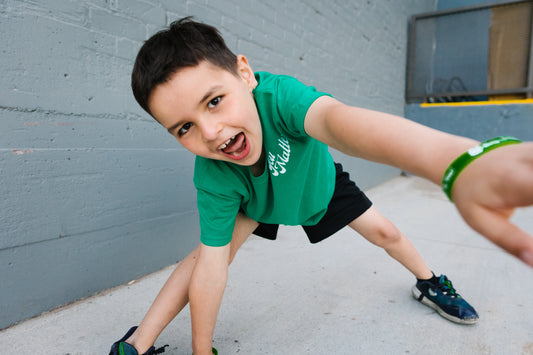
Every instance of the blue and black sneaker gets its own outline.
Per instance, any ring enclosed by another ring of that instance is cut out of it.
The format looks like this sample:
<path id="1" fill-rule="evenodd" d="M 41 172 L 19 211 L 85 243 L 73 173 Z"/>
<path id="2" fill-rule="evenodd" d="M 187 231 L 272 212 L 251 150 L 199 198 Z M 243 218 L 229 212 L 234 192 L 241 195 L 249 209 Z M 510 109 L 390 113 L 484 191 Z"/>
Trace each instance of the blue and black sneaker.
<path id="1" fill-rule="evenodd" d="M 433 280 L 439 280 L 436 282 L 431 280 L 419 280 L 412 289 L 412 293 L 415 299 L 424 304 L 436 310 L 442 316 L 450 321 L 462 324 L 473 324 L 477 322 L 479 317 L 475 309 L 463 298 L 457 293 L 449 279 L 444 274 L 439 277 L 434 277 Z"/>
<path id="2" fill-rule="evenodd" d="M 136 349 L 131 345 L 124 341 L 129 338 L 135 331 L 138 327 L 132 327 L 124 336 L 124 337 L 119 340 L 112 345 L 109 355 L 139 355 Z M 163 353 L 168 345 L 166 345 L 157 349 L 153 346 L 148 349 L 149 350 L 142 355 L 154 355 L 158 354 Z"/>

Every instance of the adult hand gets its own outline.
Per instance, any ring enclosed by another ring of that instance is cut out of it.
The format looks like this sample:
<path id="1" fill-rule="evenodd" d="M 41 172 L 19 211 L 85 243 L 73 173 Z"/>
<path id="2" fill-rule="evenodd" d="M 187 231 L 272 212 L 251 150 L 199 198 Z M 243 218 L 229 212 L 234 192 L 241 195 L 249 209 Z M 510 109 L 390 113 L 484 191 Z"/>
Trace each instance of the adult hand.
<path id="1" fill-rule="evenodd" d="M 509 221 L 516 207 L 521 207 L 533 205 L 533 141 L 516 145 L 510 145 L 498 148 L 479 157 L 464 169 L 458 177 L 453 187 L 452 196 L 458 210 L 466 222 L 475 230 L 494 243 L 533 268 L 533 237 Z"/>

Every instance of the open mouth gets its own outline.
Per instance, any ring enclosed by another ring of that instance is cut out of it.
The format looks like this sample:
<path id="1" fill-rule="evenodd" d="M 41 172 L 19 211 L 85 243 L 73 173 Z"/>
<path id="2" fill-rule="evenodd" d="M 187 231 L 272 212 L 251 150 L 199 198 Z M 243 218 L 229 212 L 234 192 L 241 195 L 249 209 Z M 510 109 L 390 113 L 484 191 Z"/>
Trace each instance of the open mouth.
<path id="1" fill-rule="evenodd" d="M 246 136 L 242 132 L 232 137 L 222 144 L 218 149 L 221 151 L 227 156 L 235 160 L 239 160 L 243 159 L 247 156 L 250 151 L 250 146 L 247 142 Z"/>

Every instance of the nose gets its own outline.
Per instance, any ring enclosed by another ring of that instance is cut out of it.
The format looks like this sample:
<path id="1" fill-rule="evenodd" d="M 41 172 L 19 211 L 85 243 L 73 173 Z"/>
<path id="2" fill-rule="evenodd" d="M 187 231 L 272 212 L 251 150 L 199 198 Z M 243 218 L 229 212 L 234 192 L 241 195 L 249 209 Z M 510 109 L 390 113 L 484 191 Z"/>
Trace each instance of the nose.
<path id="1" fill-rule="evenodd" d="M 207 142 L 213 141 L 217 139 L 219 134 L 222 130 L 223 126 L 220 121 L 216 120 L 214 117 L 210 117 L 207 119 L 203 119 L 200 125 L 200 130 L 204 141 Z"/>

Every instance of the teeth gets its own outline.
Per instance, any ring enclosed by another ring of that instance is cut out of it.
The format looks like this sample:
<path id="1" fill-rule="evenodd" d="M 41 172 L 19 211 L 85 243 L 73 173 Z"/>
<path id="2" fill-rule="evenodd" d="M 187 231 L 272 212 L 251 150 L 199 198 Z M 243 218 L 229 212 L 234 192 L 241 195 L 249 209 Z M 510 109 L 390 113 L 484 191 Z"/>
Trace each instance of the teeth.
<path id="1" fill-rule="evenodd" d="M 230 142 L 236 137 L 234 136 L 233 136 L 220 146 L 218 149 L 221 150 L 225 149 Z"/>

